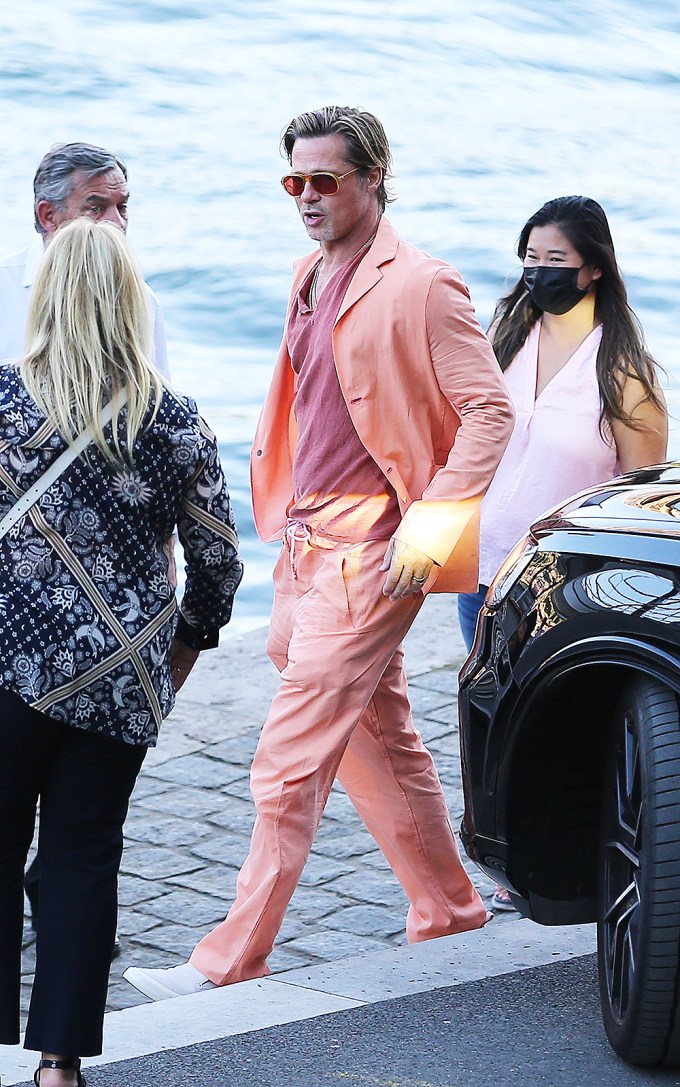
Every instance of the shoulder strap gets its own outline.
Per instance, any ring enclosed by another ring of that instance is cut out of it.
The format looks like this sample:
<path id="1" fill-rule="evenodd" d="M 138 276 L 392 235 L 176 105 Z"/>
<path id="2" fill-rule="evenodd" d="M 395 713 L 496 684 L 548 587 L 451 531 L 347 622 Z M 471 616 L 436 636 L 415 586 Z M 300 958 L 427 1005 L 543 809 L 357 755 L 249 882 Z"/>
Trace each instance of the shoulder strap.
<path id="1" fill-rule="evenodd" d="M 93 428 L 89 427 L 82 431 L 60 456 L 55 460 L 45 472 L 16 502 L 0 522 L 0 539 L 4 537 L 7 533 L 28 511 L 59 477 L 93 439 Z M 111 420 L 115 400 L 120 410 L 127 400 L 127 392 L 123 391 L 106 404 L 101 413 L 101 422 L 103 427 Z"/>

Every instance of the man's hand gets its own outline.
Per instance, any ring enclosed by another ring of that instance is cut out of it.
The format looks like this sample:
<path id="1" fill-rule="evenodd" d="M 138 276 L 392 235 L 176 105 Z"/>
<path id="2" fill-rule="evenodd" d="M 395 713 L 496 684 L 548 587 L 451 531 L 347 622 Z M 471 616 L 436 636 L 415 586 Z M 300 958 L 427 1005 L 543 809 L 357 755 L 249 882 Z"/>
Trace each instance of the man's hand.
<path id="1" fill-rule="evenodd" d="M 178 692 L 186 680 L 196 661 L 199 655 L 199 651 L 192 649 L 178 639 L 174 639 L 171 652 L 171 669 L 172 679 L 175 691 Z"/>
<path id="2" fill-rule="evenodd" d="M 389 572 L 382 590 L 384 595 L 395 601 L 421 591 L 434 565 L 433 560 L 423 553 L 405 542 L 392 538 L 387 548 L 380 570 Z"/>

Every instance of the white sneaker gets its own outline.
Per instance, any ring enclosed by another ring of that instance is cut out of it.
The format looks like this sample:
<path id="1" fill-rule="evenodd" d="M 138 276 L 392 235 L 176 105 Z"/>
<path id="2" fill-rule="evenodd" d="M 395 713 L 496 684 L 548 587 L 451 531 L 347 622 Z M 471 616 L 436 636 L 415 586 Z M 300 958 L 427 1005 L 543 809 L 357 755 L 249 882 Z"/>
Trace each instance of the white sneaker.
<path id="1" fill-rule="evenodd" d="M 130 966 L 122 976 L 134 987 L 150 999 L 156 1001 L 193 994 L 215 988 L 215 985 L 188 962 L 172 968 L 166 969 L 143 969 Z"/>

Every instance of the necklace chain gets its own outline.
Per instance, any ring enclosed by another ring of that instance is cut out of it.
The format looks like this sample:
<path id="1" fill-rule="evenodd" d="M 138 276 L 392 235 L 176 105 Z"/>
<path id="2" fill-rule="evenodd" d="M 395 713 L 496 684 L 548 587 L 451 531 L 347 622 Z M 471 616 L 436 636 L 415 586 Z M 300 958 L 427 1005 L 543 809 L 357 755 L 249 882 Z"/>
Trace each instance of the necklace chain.
<path id="1" fill-rule="evenodd" d="M 321 266 L 323 263 L 323 256 L 315 266 L 308 293 L 308 304 L 311 310 L 316 309 L 317 297 L 317 287 Z"/>

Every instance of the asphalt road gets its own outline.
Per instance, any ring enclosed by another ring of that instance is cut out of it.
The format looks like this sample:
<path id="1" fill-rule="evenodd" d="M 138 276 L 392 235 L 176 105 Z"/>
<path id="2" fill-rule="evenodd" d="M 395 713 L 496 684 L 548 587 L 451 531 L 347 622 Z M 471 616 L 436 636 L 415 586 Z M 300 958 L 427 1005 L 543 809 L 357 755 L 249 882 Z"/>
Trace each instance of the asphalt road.
<path id="1" fill-rule="evenodd" d="M 441 989 L 300 1022 L 88 1070 L 88 1087 L 273 1087 L 457 1087 L 464 1084 L 481 1087 L 624 1087 L 647 1084 L 680 1085 L 680 1071 L 658 1071 L 630 1067 L 618 1060 L 608 1046 L 601 1026 L 594 955 L 446 989 Z"/>

